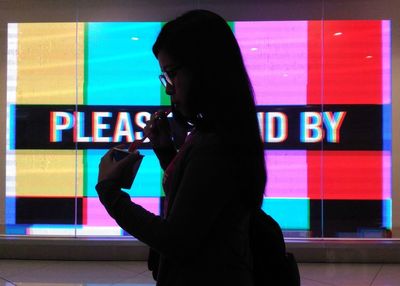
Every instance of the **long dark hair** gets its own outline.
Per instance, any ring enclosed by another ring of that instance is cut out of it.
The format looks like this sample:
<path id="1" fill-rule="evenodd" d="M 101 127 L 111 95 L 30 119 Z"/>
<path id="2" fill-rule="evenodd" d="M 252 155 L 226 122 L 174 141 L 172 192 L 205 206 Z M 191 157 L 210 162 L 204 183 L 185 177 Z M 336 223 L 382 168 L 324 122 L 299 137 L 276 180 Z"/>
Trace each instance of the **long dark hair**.
<path id="1" fill-rule="evenodd" d="M 204 10 L 195 10 L 186 13 L 164 25 L 153 47 L 153 52 L 156 57 L 161 50 L 165 51 L 172 58 L 189 69 L 194 77 L 193 89 L 189 98 L 189 103 L 194 115 L 192 120 L 198 130 L 213 130 L 221 135 L 230 153 L 238 159 L 244 169 L 243 174 L 246 178 L 248 192 L 244 195 L 252 206 L 260 206 L 265 185 L 266 179 L 263 145 L 261 141 L 252 87 L 243 60 L 239 46 L 230 27 L 224 19 L 215 13 Z"/>

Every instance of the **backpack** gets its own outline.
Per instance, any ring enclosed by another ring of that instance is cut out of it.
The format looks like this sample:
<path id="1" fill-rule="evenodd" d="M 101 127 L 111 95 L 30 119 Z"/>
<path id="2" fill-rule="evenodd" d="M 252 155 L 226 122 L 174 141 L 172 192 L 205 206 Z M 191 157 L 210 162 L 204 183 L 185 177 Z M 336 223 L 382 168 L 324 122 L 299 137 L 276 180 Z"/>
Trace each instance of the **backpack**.
<path id="1" fill-rule="evenodd" d="M 254 286 L 265 286 L 269 285 L 274 286 L 300 286 L 300 276 L 296 260 L 292 253 L 287 253 L 286 250 L 285 243 L 282 231 L 279 225 L 272 217 L 267 215 L 263 210 L 259 209 L 252 214 L 250 224 L 250 245 L 253 256 L 254 282 Z"/>

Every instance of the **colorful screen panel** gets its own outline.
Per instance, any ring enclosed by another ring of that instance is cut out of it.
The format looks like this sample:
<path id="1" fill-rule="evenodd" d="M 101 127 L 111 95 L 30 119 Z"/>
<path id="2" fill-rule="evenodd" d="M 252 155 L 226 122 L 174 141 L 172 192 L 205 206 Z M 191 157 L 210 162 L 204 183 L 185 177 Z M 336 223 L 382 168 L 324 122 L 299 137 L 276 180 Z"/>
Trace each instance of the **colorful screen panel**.
<path id="1" fill-rule="evenodd" d="M 288 21 L 230 22 L 241 49 L 254 90 L 268 173 L 263 209 L 277 220 L 287 236 L 304 237 L 391 237 L 391 113 L 390 20 L 350 20 L 345 21 Z M 150 49 L 164 23 L 159 22 L 111 23 L 16 23 L 8 25 L 7 125 L 6 233 L 28 235 L 100 235 L 123 236 L 128 235 L 115 224 L 102 207 L 95 191 L 98 162 L 107 149 L 119 143 L 142 138 L 144 123 L 154 111 L 170 103 L 158 79 L 160 68 Z M 156 214 L 160 214 L 163 198 L 161 184 L 162 172 L 158 161 L 147 142 L 140 151 L 145 156 L 133 187 L 128 191 L 134 201 Z"/>

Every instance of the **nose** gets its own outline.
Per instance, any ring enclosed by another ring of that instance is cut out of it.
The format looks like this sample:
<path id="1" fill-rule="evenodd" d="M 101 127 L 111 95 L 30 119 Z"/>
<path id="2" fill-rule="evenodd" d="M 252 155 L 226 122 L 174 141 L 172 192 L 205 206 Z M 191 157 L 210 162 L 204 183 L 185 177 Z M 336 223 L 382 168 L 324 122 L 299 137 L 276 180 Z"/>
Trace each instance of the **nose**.
<path id="1" fill-rule="evenodd" d="M 171 84 L 167 83 L 166 90 L 166 94 L 171 96 L 172 95 L 175 93 L 175 89 L 174 88 Z"/>

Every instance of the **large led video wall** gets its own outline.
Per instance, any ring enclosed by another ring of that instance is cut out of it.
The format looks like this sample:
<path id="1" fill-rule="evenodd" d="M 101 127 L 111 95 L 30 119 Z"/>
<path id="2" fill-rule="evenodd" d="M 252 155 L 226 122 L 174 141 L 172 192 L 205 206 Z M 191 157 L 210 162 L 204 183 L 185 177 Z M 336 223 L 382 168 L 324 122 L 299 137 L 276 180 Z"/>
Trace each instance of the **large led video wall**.
<path id="1" fill-rule="evenodd" d="M 282 21 L 230 22 L 240 46 L 254 88 L 268 173 L 263 209 L 278 221 L 288 237 L 391 237 L 391 110 L 390 21 L 380 20 L 327 21 Z M 11 23 L 8 27 L 6 198 L 6 234 L 37 235 L 104 235 L 127 236 L 108 215 L 99 201 L 95 190 L 99 160 L 107 149 L 120 143 L 142 138 L 145 122 L 155 110 L 169 105 L 169 99 L 159 81 L 160 68 L 150 49 L 164 23 L 158 22 L 96 23 Z M 163 195 L 161 184 L 162 172 L 157 159 L 147 141 L 140 150 L 145 157 L 130 193 L 134 201 L 156 214 L 161 214 Z"/>

